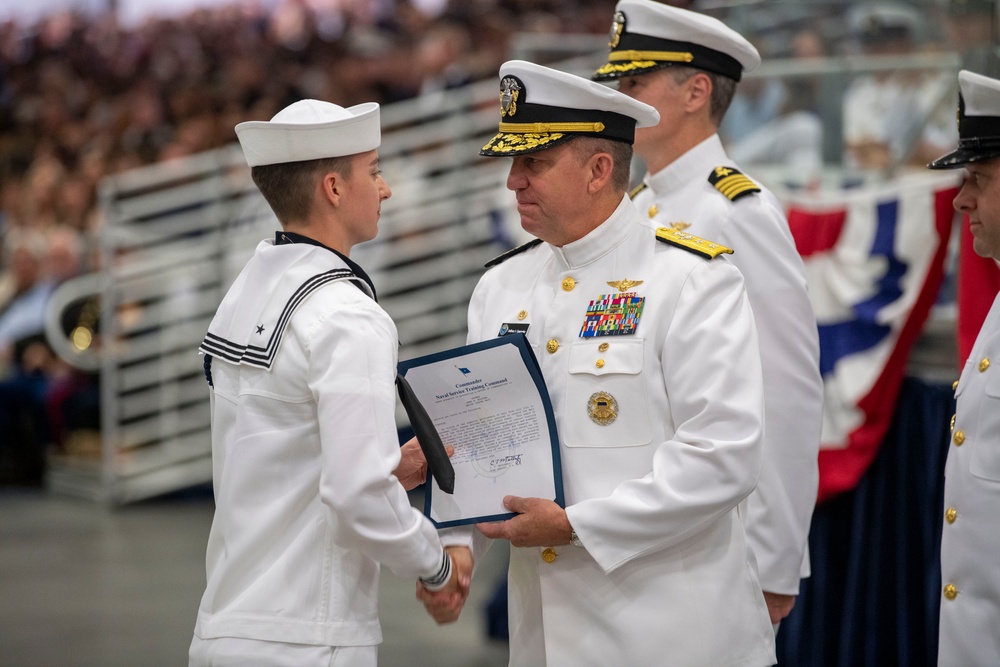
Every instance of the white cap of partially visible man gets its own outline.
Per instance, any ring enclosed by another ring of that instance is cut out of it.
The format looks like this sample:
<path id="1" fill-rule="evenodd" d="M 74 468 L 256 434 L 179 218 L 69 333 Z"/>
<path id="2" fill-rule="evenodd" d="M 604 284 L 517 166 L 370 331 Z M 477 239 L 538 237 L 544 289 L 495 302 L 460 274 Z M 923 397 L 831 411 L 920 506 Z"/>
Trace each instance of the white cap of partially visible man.
<path id="1" fill-rule="evenodd" d="M 648 0 L 619 0 L 609 36 L 610 51 L 607 63 L 595 72 L 591 78 L 600 81 L 641 74 L 676 65 L 691 67 L 716 73 L 740 81 L 743 72 L 754 70 L 762 62 L 757 49 L 741 35 L 713 17 Z"/>
<path id="2" fill-rule="evenodd" d="M 1000 80 L 991 78 L 962 69 L 958 76 L 960 90 L 958 114 L 959 144 L 957 149 L 935 160 L 928 165 L 930 169 L 945 169 L 958 168 L 967 164 L 1000 156 Z"/>
<path id="3" fill-rule="evenodd" d="M 633 144 L 636 128 L 655 126 L 659 121 L 659 113 L 652 107 L 605 86 L 577 76 L 521 60 L 511 60 L 500 67 L 500 116 L 499 132 L 479 152 L 485 156 L 510 156 L 543 150 L 565 142 L 576 136 L 587 136 Z"/>

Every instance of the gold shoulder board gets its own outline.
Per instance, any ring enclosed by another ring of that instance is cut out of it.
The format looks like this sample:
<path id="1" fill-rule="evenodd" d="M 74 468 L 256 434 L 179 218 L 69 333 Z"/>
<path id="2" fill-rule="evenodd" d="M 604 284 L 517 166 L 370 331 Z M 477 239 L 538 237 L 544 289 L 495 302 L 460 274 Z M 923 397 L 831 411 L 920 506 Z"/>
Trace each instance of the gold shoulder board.
<path id="1" fill-rule="evenodd" d="M 718 190 L 730 200 L 734 201 L 746 195 L 762 191 L 757 184 L 739 171 L 732 167 L 718 166 L 712 170 L 708 178 L 709 182 Z"/>
<path id="2" fill-rule="evenodd" d="M 514 248 L 494 258 L 485 264 L 483 268 L 491 268 L 502 263 L 511 257 L 526 251 L 541 243 L 541 239 L 533 239 L 533 240 Z"/>
<path id="3" fill-rule="evenodd" d="M 732 249 L 679 230 L 666 227 L 659 227 L 656 231 L 656 236 L 658 240 L 710 259 L 714 258 L 721 254 L 733 254 Z"/>
<path id="4" fill-rule="evenodd" d="M 629 191 L 628 195 L 630 199 L 633 199 L 641 192 L 647 187 L 646 183 L 642 182 Z"/>

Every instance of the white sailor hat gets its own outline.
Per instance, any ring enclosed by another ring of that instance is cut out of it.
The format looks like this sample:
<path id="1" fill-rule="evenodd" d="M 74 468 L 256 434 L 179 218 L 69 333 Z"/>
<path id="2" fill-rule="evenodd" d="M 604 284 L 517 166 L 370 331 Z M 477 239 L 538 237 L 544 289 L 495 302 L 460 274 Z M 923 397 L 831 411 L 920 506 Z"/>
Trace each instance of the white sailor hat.
<path id="1" fill-rule="evenodd" d="M 500 115 L 499 132 L 479 152 L 485 156 L 508 156 L 544 150 L 579 136 L 604 138 L 632 144 L 636 128 L 655 126 L 659 121 L 659 114 L 653 107 L 637 101 L 608 87 L 574 75 L 520 60 L 511 60 L 500 67 Z"/>
<path id="2" fill-rule="evenodd" d="M 749 41 L 717 19 L 702 14 L 647 0 L 621 0 L 617 3 L 609 38 L 610 53 L 607 62 L 592 75 L 593 80 L 606 80 L 646 73 L 676 65 L 696 68 L 719 74 L 739 82 L 743 72 L 755 69 L 761 61 L 758 51 Z"/>
<path id="3" fill-rule="evenodd" d="M 962 69 L 958 75 L 960 89 L 958 115 L 959 144 L 957 149 L 937 159 L 928 165 L 930 169 L 947 169 L 1000 156 L 1000 81 Z"/>
<path id="4" fill-rule="evenodd" d="M 235 129 L 249 167 L 345 156 L 372 151 L 380 145 L 380 109 L 378 103 L 365 103 L 347 108 L 323 101 L 309 99 L 296 102 L 279 111 L 270 121 L 249 121 L 238 124 Z"/>

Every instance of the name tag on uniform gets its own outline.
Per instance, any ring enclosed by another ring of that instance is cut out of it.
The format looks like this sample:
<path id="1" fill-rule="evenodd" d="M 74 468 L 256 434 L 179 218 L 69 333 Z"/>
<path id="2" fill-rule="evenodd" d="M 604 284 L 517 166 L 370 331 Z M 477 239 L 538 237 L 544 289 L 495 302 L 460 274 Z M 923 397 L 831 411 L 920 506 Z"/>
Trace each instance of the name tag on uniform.
<path id="1" fill-rule="evenodd" d="M 529 327 L 529 323 L 503 323 L 497 335 L 499 337 L 515 334 L 521 334 L 526 335 Z"/>
<path id="2" fill-rule="evenodd" d="M 634 334 L 636 330 L 642 311 L 645 297 L 640 297 L 634 292 L 628 292 L 605 295 L 601 295 L 590 303 L 586 311 L 585 320 L 581 328 L 580 337 L 590 337 Z"/>

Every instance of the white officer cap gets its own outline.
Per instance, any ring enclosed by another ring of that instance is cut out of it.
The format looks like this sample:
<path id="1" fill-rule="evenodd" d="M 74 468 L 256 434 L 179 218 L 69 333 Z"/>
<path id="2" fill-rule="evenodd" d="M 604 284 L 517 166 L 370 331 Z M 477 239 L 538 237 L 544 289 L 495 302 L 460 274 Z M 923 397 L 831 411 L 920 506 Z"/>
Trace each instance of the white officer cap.
<path id="1" fill-rule="evenodd" d="M 865 45 L 876 46 L 887 41 L 906 39 L 912 39 L 920 27 L 920 15 L 916 10 L 905 4 L 889 2 L 857 5 L 850 10 L 847 17 L 847 23 L 852 34 Z"/>
<path id="2" fill-rule="evenodd" d="M 279 111 L 270 121 L 249 121 L 238 124 L 235 129 L 249 167 L 346 156 L 375 150 L 380 144 L 380 109 L 378 103 L 365 103 L 347 108 L 323 101 L 309 99 L 296 102 Z"/>
<path id="3" fill-rule="evenodd" d="M 748 40 L 715 18 L 649 0 L 619 0 L 609 36 L 609 61 L 592 75 L 593 80 L 606 80 L 650 72 L 674 65 L 692 67 L 719 74 L 739 82 L 743 72 L 755 69 L 762 62 L 758 51 Z"/>
<path id="4" fill-rule="evenodd" d="M 958 76 L 960 91 L 958 117 L 959 143 L 958 148 L 950 153 L 939 158 L 928 165 L 931 169 L 944 169 L 961 167 L 966 164 L 1000 156 L 1000 81 L 962 69 Z"/>
<path id="5" fill-rule="evenodd" d="M 499 133 L 488 142 L 479 153 L 485 156 L 507 156 L 544 150 L 579 136 L 589 136 L 614 140 L 632 144 L 636 128 L 655 126 L 659 121 L 659 114 L 654 108 L 605 86 L 574 75 L 520 60 L 511 60 L 500 67 L 500 116 Z"/>

